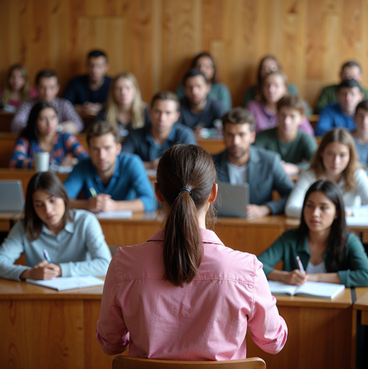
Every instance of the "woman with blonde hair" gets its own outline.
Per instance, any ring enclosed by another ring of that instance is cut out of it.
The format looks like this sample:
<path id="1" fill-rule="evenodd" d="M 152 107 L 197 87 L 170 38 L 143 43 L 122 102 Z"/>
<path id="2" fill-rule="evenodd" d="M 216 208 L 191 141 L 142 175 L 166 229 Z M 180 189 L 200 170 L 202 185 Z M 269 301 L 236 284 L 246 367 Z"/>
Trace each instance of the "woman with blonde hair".
<path id="1" fill-rule="evenodd" d="M 28 98 L 33 98 L 37 96 L 37 92 L 34 88 L 30 86 L 28 72 L 25 66 L 21 64 L 17 63 L 12 65 L 9 69 L 7 73 L 6 80 L 6 84 L 4 89 L 0 88 L 1 104 L 5 111 L 14 112 L 19 106 L 20 102 Z"/>
<path id="2" fill-rule="evenodd" d="M 129 72 L 123 72 L 116 76 L 111 82 L 109 95 L 106 108 L 102 109 L 96 119 L 96 121 L 106 120 L 115 127 L 118 128 L 122 137 L 127 136 L 131 130 L 143 127 L 148 120 L 149 120 L 147 104 L 142 101 L 141 94 L 137 80 L 133 74 Z"/>
<path id="3" fill-rule="evenodd" d="M 346 206 L 358 206 L 361 204 L 368 204 L 368 176 L 359 163 L 354 141 L 349 131 L 343 128 L 336 128 L 325 134 L 308 170 L 302 173 L 290 195 L 285 208 L 285 214 L 289 217 L 300 217 L 304 198 L 307 191 L 311 184 L 322 179 L 329 180 L 335 182 L 341 190 L 343 194 L 343 199 Z"/>

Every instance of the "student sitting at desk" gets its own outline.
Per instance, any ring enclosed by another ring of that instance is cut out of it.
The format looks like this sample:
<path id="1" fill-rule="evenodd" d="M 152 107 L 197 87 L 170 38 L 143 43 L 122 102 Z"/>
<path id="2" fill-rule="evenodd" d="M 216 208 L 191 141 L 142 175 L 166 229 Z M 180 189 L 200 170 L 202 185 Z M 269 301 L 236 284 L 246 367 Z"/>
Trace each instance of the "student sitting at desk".
<path id="1" fill-rule="evenodd" d="M 107 122 L 97 122 L 91 126 L 87 132 L 87 141 L 90 157 L 82 160 L 77 164 L 69 175 L 64 184 L 68 194 L 71 199 L 71 207 L 97 211 L 106 211 L 129 210 L 140 212 L 147 211 L 152 211 L 156 208 L 153 189 L 141 160 L 137 155 L 125 153 L 121 153 L 120 135 L 116 128 Z M 82 190 L 83 200 L 76 199 Z"/>
<path id="2" fill-rule="evenodd" d="M 28 119 L 27 126 L 23 129 L 14 145 L 10 163 L 10 168 L 30 168 L 34 167 L 34 153 L 39 152 L 50 152 L 50 163 L 67 166 L 74 165 L 81 159 L 88 157 L 88 155 L 83 147 L 75 136 L 62 132 L 57 132 L 57 128 L 59 123 L 57 112 L 55 107 L 49 103 L 45 102 L 40 102 L 33 106 Z M 68 156 L 70 153 L 73 157 Z"/>
<path id="3" fill-rule="evenodd" d="M 82 210 L 70 210 L 69 200 L 63 184 L 57 176 L 50 172 L 39 172 L 32 177 L 27 188 L 25 205 L 24 218 L 18 221 L 12 229 L 0 248 L 0 277 L 13 280 L 32 279 L 49 279 L 61 276 L 65 277 L 81 275 L 105 276 L 111 258 L 111 254 L 105 241 L 100 224 L 94 215 Z M 27 266 L 13 264 L 24 251 L 26 259 Z M 88 253 L 92 258 L 88 261 Z"/>
<path id="4" fill-rule="evenodd" d="M 357 105 L 356 110 L 354 116 L 354 121 L 356 125 L 356 130 L 352 132 L 352 136 L 353 136 L 359 158 L 360 163 L 366 168 L 368 168 L 368 100 L 363 100 Z"/>
<path id="5" fill-rule="evenodd" d="M 314 183 L 308 190 L 303 203 L 301 221 L 299 228 L 286 231 L 270 248 L 261 254 L 258 258 L 263 264 L 263 269 L 269 280 L 279 281 L 294 285 L 302 285 L 307 281 L 345 284 L 346 287 L 359 287 L 368 286 L 368 259 L 361 242 L 353 233 L 349 233 L 346 225 L 344 203 L 340 189 L 334 182 L 322 180 Z M 276 264 L 283 260 L 283 271 L 272 269 Z M 297 258 L 299 257 L 303 268 L 299 266 Z"/>
<path id="6" fill-rule="evenodd" d="M 289 217 L 299 218 L 301 216 L 303 201 L 309 186 L 317 180 L 322 179 L 327 179 L 337 183 L 343 194 L 344 202 L 346 206 L 359 206 L 360 204 L 368 204 L 368 178 L 366 173 L 359 164 L 354 141 L 350 133 L 345 128 L 335 128 L 329 132 L 324 136 L 308 170 L 302 172 L 299 179 L 289 197 L 285 209 L 285 214 Z"/>
<path id="7" fill-rule="evenodd" d="M 246 107 L 254 116 L 256 120 L 256 127 L 255 129 L 256 133 L 263 130 L 272 128 L 278 125 L 277 116 L 277 102 L 288 93 L 288 80 L 286 75 L 281 71 L 273 71 L 266 75 L 262 81 L 261 88 L 261 96 L 260 100 L 254 100 L 249 102 Z M 299 130 L 306 132 L 307 134 L 314 135 L 314 130 L 307 118 L 303 116 L 301 124 L 299 126 Z"/>
<path id="8" fill-rule="evenodd" d="M 287 325 L 278 312 L 275 299 L 271 294 L 261 265 L 253 255 L 227 248 L 210 228 L 215 224 L 213 204 L 217 196 L 216 171 L 210 155 L 201 147 L 193 145 L 174 145 L 163 154 L 158 166 L 155 190 L 158 201 L 162 204 L 167 216 L 165 226 L 146 242 L 132 247 L 126 246 L 117 250 L 110 265 L 105 282 L 96 336 L 103 351 L 109 355 L 121 353 L 128 347 L 130 356 L 173 360 L 233 360 L 246 358 L 246 335 L 249 328 L 253 340 L 260 348 L 269 353 L 276 354 L 284 347 L 287 337 Z"/>
<path id="9" fill-rule="evenodd" d="M 250 145 L 255 141 L 255 120 L 253 115 L 246 108 L 233 108 L 222 117 L 224 141 L 227 150 L 212 156 L 217 168 L 219 181 L 229 183 L 233 185 L 248 183 L 250 195 L 249 196 L 250 203 L 247 207 L 247 218 L 259 218 L 264 217 L 270 214 L 276 214 L 283 213 L 287 198 L 294 186 L 294 184 L 286 174 L 281 165 L 281 161 L 279 155 L 270 151 Z M 273 202 L 272 195 L 273 190 L 277 190 L 282 198 Z"/>
<path id="10" fill-rule="evenodd" d="M 197 144 L 193 131 L 189 128 L 177 122 L 180 114 L 179 109 L 180 105 L 179 100 L 175 94 L 169 91 L 162 91 L 153 96 L 149 113 L 152 122 L 141 128 L 132 131 L 124 141 L 122 147 L 122 151 L 136 154 L 143 160 L 146 169 L 152 169 L 156 170 L 159 160 L 163 153 L 171 146 L 178 143 Z"/>
<path id="11" fill-rule="evenodd" d="M 205 76 L 207 80 L 211 85 L 209 94 L 208 96 L 213 99 L 221 101 L 226 109 L 231 109 L 232 105 L 232 101 L 231 94 L 227 85 L 223 83 L 218 80 L 218 75 L 216 65 L 214 60 L 211 54 L 207 52 L 201 52 L 192 60 L 191 68 L 200 70 Z M 183 84 L 179 84 L 176 89 L 176 93 L 179 99 L 181 99 L 185 97 L 184 87 Z"/>
<path id="12" fill-rule="evenodd" d="M 265 149 L 273 151 L 281 155 L 282 165 L 286 174 L 291 175 L 299 174 L 304 169 L 309 168 L 309 162 L 313 157 L 317 149 L 317 144 L 315 138 L 298 129 L 302 122 L 304 115 L 304 108 L 301 99 L 295 95 L 286 95 L 277 102 L 277 108 L 278 126 L 267 130 L 262 131 L 257 134 L 254 146 L 261 147 Z"/>

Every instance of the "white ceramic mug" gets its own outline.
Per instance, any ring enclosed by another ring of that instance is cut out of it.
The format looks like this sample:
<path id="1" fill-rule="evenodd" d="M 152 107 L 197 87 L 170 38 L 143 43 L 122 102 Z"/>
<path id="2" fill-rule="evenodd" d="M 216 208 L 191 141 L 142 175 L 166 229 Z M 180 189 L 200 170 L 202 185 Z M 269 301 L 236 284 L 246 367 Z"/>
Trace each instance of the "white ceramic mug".
<path id="1" fill-rule="evenodd" d="M 35 168 L 36 172 L 47 172 L 49 169 L 49 159 L 50 155 L 49 152 L 36 152 L 38 153 L 34 153 Z"/>

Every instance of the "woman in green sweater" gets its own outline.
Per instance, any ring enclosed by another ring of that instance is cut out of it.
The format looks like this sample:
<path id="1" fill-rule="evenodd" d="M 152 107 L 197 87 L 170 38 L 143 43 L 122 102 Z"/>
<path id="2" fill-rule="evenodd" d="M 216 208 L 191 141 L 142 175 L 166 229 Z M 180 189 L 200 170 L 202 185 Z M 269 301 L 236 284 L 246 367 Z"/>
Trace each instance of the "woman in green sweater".
<path id="1" fill-rule="evenodd" d="M 368 258 L 358 237 L 348 231 L 345 219 L 345 210 L 341 192 L 337 185 L 330 181 L 321 180 L 312 184 L 305 196 L 302 211 L 301 222 L 299 228 L 286 231 L 270 248 L 261 254 L 258 258 L 263 264 L 264 271 L 268 279 L 295 285 L 302 285 L 307 281 L 337 283 L 344 284 L 348 287 L 355 287 L 368 286 Z M 277 270 L 273 268 L 279 261 L 283 261 L 283 270 Z M 299 257 L 303 268 L 299 268 L 297 257 Z"/>

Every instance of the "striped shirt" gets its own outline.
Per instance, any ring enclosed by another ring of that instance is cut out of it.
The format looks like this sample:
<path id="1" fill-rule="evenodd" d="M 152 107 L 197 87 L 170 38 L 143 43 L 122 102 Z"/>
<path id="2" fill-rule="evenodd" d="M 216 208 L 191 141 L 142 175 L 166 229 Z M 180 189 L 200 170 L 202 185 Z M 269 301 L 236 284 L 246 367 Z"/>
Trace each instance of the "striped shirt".
<path id="1" fill-rule="evenodd" d="M 83 147 L 75 136 L 63 132 L 55 134 L 52 151 L 50 153 L 50 163 L 54 163 L 60 165 L 62 160 L 69 154 L 75 157 L 79 160 L 88 157 L 88 155 Z M 34 152 L 43 152 L 37 141 L 30 141 L 24 137 L 19 137 L 15 143 L 11 157 L 9 168 L 32 168 Z"/>
<path id="2" fill-rule="evenodd" d="M 75 123 L 78 129 L 78 132 L 82 131 L 84 127 L 83 121 L 76 111 L 74 107 L 69 100 L 57 97 L 53 100 L 52 104 L 58 112 L 58 118 L 60 123 L 68 121 L 71 121 Z M 28 99 L 22 102 L 19 107 L 12 120 L 11 125 L 11 131 L 15 133 L 20 133 L 23 128 L 27 125 L 28 118 L 31 110 L 36 103 L 39 102 L 38 97 L 33 99 Z"/>

